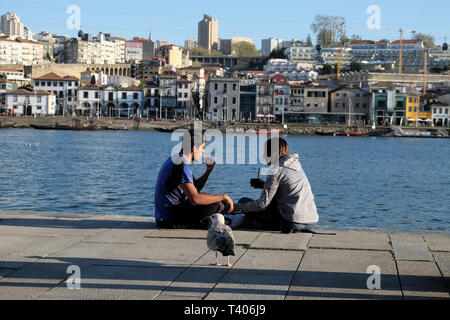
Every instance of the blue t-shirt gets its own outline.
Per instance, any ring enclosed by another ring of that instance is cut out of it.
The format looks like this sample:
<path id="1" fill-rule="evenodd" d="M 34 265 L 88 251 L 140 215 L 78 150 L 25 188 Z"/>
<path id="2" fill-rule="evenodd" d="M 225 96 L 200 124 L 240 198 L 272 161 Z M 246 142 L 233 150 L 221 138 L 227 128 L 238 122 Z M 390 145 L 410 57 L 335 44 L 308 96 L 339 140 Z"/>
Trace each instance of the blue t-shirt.
<path id="1" fill-rule="evenodd" d="M 175 164 L 170 157 L 169 159 L 165 161 L 160 170 L 156 184 L 155 197 L 155 216 L 156 222 L 170 218 L 173 214 L 175 206 L 184 202 L 187 198 L 180 186 L 181 184 L 190 183 L 194 184 L 194 178 L 190 167 L 188 163 Z"/>

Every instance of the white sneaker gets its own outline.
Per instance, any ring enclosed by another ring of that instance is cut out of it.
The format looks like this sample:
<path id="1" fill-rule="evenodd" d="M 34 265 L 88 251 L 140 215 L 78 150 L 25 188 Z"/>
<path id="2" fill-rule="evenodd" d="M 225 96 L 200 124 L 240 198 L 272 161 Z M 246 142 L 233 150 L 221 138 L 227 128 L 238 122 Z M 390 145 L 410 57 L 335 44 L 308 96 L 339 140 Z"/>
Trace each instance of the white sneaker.
<path id="1" fill-rule="evenodd" d="M 230 227 L 233 229 L 239 228 L 243 223 L 245 218 L 245 214 L 236 214 L 231 216 L 231 222 Z"/>

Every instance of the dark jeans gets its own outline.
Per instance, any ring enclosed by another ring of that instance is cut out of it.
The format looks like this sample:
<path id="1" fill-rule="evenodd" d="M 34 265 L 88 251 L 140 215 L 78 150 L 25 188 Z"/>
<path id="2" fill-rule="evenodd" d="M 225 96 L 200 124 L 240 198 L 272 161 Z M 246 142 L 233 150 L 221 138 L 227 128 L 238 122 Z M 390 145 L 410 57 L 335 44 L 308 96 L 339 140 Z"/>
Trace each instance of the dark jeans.
<path id="1" fill-rule="evenodd" d="M 259 212 L 245 213 L 245 217 L 243 225 L 244 228 L 260 230 L 275 231 L 280 231 L 284 233 L 289 233 L 303 230 L 304 229 L 302 225 L 290 222 L 284 219 L 281 215 L 278 208 L 277 203 L 275 198 L 269 205 L 265 210 Z M 249 198 L 242 198 L 238 203 L 246 203 L 254 201 Z"/>
<path id="2" fill-rule="evenodd" d="M 223 213 L 228 210 L 228 206 L 223 202 L 218 202 L 213 204 L 202 206 L 194 206 L 188 201 L 186 201 L 180 205 L 179 205 L 174 208 L 174 213 L 172 217 L 163 221 L 161 221 L 157 224 L 162 228 L 169 229 L 203 229 L 208 228 L 209 224 L 208 217 L 216 213 Z"/>

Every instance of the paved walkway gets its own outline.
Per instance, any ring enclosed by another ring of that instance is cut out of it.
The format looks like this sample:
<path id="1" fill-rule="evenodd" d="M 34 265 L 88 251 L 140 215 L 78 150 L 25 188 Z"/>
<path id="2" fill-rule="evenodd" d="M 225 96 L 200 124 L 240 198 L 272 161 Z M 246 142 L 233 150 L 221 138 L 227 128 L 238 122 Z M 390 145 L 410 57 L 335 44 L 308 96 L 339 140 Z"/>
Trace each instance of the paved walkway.
<path id="1" fill-rule="evenodd" d="M 0 211 L 0 299 L 150 299 L 229 300 L 254 299 L 263 300 L 328 299 L 449 299 L 450 275 L 450 233 L 399 234 L 395 233 L 358 231 L 339 232 L 334 236 L 303 234 L 283 235 L 275 232 L 235 231 L 237 246 L 232 268 L 212 266 L 216 257 L 206 247 L 206 231 L 194 230 L 160 230 L 149 218 L 100 215 L 70 215 Z M 80 289 L 68 289 L 76 284 L 73 264 L 80 269 Z M 367 283 L 374 286 L 380 285 L 380 290 L 368 290 Z M 379 269 L 380 277 L 370 271 Z"/>

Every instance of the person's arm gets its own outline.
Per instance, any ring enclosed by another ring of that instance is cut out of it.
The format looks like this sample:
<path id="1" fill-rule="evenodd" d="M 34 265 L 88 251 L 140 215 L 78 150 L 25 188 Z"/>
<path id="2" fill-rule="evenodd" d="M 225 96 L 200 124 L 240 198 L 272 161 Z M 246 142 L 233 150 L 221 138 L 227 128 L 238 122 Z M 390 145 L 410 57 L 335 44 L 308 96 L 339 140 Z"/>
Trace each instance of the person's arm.
<path id="1" fill-rule="evenodd" d="M 190 183 L 184 183 L 186 184 L 181 184 L 181 188 L 188 198 L 188 199 L 193 206 L 204 205 L 208 205 L 219 202 L 223 201 L 228 204 L 229 208 L 228 213 L 232 213 L 234 210 L 234 204 L 232 200 L 229 196 L 225 194 L 217 195 L 210 195 L 198 192 L 194 184 Z"/>
<path id="2" fill-rule="evenodd" d="M 215 161 L 213 164 L 209 165 L 207 165 L 207 168 L 203 176 L 198 179 L 194 179 L 194 184 L 198 192 L 200 192 L 204 187 L 210 175 L 214 168 L 215 164 Z"/>
<path id="3" fill-rule="evenodd" d="M 264 188 L 259 199 L 251 202 L 240 204 L 234 204 L 235 211 L 250 212 L 259 212 L 265 210 L 269 205 L 272 201 L 278 189 L 280 176 L 280 168 L 271 175 L 268 175 Z"/>

